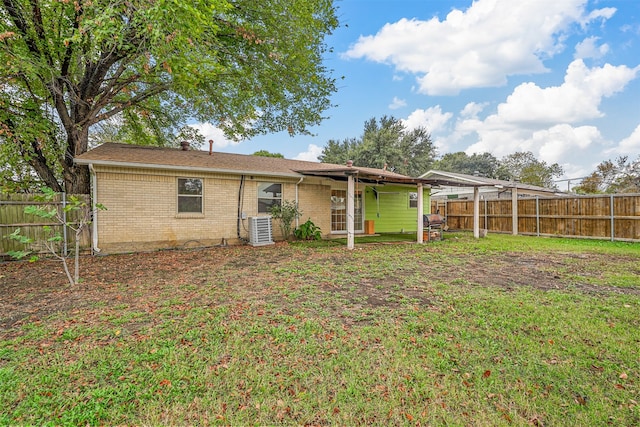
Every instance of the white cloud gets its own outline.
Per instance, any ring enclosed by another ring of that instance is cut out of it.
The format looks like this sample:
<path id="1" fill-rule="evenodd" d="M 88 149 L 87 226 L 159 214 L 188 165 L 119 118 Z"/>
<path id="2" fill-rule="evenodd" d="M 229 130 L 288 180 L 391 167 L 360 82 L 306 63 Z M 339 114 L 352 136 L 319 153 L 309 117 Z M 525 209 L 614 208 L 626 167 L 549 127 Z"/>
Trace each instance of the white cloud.
<path id="1" fill-rule="evenodd" d="M 440 106 L 440 105 L 426 109 L 418 109 L 412 112 L 406 119 L 402 120 L 405 126 L 409 129 L 414 129 L 420 127 L 426 127 L 430 133 L 437 133 L 442 130 L 446 124 L 451 118 L 453 114 L 449 112 L 443 113 Z"/>
<path id="2" fill-rule="evenodd" d="M 487 104 L 485 103 L 480 104 L 475 102 L 471 102 L 466 104 L 462 111 L 460 112 L 460 116 L 464 118 L 474 119 L 477 118 L 478 114 L 483 111 Z"/>
<path id="3" fill-rule="evenodd" d="M 576 153 L 583 153 L 589 148 L 604 143 L 604 139 L 597 128 L 593 126 L 582 126 L 576 127 L 566 124 L 560 124 L 545 128 L 539 129 L 532 132 L 520 128 L 483 130 L 479 132 L 480 138 L 478 142 L 470 146 L 465 150 L 468 154 L 489 152 L 498 157 L 502 157 L 518 151 L 530 151 L 539 159 L 550 164 L 557 163 L 564 165 L 575 162 Z"/>
<path id="4" fill-rule="evenodd" d="M 530 139 L 530 145 L 536 149 L 540 160 L 550 163 L 561 163 L 575 155 L 576 152 L 581 152 L 593 144 L 604 141 L 598 129 L 593 126 L 587 126 L 573 127 L 567 124 L 560 124 L 547 129 L 540 130 L 533 133 Z"/>
<path id="5" fill-rule="evenodd" d="M 533 83 L 524 83 L 515 88 L 512 94 L 507 98 L 506 102 L 498 105 L 498 115 L 487 119 L 511 123 L 573 123 L 603 116 L 598 107 L 604 97 L 609 97 L 623 89 L 627 83 L 634 79 L 640 70 L 640 66 L 633 69 L 623 66 L 614 66 L 606 64 L 602 67 L 588 68 L 581 59 L 573 61 L 568 67 L 563 84 L 558 86 L 542 88 Z"/>
<path id="6" fill-rule="evenodd" d="M 391 103 L 392 104 L 389 104 L 388 108 L 392 110 L 398 109 L 406 106 L 407 104 L 405 100 L 403 99 L 399 99 L 398 97 L 394 97 Z"/>
<path id="7" fill-rule="evenodd" d="M 616 10 L 609 8 L 595 10 L 585 16 L 586 0 L 539 1 L 487 0 L 477 0 L 465 11 L 454 9 L 442 21 L 435 17 L 429 20 L 404 19 L 384 25 L 375 35 L 361 36 L 343 56 L 347 58 L 363 58 L 392 65 L 397 71 L 414 74 L 419 85 L 418 92 L 434 95 L 455 94 L 465 88 L 499 86 L 505 84 L 509 75 L 540 73 L 547 71 L 542 61 L 565 49 L 563 42 L 572 24 L 579 23 L 584 26 L 596 19 L 608 19 Z"/>
<path id="8" fill-rule="evenodd" d="M 574 58 L 586 59 L 590 58 L 595 59 L 599 59 L 608 53 L 609 49 L 609 45 L 605 43 L 599 46 L 596 45 L 596 43 L 600 38 L 593 36 L 587 38 L 581 42 L 577 44 L 575 49 Z"/>
<path id="9" fill-rule="evenodd" d="M 302 160 L 307 161 L 318 162 L 318 158 L 322 153 L 323 148 L 318 146 L 314 144 L 309 144 L 307 151 L 300 153 L 293 158 L 295 160 Z"/>
<path id="10" fill-rule="evenodd" d="M 583 124 L 585 121 L 603 116 L 599 108 L 602 100 L 619 92 L 640 73 L 640 66 L 633 69 L 623 66 L 586 67 L 582 60 L 578 59 L 569 64 L 562 85 L 543 88 L 533 83 L 524 83 L 516 87 L 503 103 L 499 104 L 495 113 L 480 120 L 475 113 L 479 107 L 470 102 L 461 112 L 453 133 L 458 139 L 475 137 L 475 141 L 466 150 L 467 154 L 489 152 L 499 158 L 517 151 L 530 151 L 539 159 L 549 163 L 558 163 L 566 168 L 566 173 L 572 172 L 572 176 L 581 170 L 571 167 L 578 157 L 583 157 L 589 153 L 602 152 L 600 148 L 608 144 L 596 126 Z M 619 143 L 618 152 L 637 152 L 640 147 L 640 126 L 630 137 Z"/>
<path id="11" fill-rule="evenodd" d="M 598 18 L 602 18 L 603 21 L 611 18 L 615 14 L 616 10 L 615 8 L 608 7 L 600 9 L 596 9 L 592 11 L 585 17 L 581 20 L 581 24 L 583 28 L 593 21 L 597 20 Z"/>
<path id="12" fill-rule="evenodd" d="M 634 130 L 631 135 L 621 141 L 615 149 L 608 150 L 604 153 L 608 154 L 629 155 L 634 159 L 640 152 L 640 123 Z"/>
<path id="13" fill-rule="evenodd" d="M 626 24 L 621 27 L 621 31 L 624 33 L 629 33 L 636 34 L 640 35 L 640 23 L 635 23 L 633 24 Z"/>
<path id="14" fill-rule="evenodd" d="M 205 143 L 204 148 L 209 149 L 208 141 L 211 140 L 215 141 L 213 145 L 214 149 L 218 148 L 222 148 L 226 147 L 230 145 L 237 145 L 240 143 L 238 141 L 234 141 L 227 138 L 222 130 L 209 123 L 199 123 L 195 124 L 189 125 L 191 127 L 198 130 L 205 138 Z"/>

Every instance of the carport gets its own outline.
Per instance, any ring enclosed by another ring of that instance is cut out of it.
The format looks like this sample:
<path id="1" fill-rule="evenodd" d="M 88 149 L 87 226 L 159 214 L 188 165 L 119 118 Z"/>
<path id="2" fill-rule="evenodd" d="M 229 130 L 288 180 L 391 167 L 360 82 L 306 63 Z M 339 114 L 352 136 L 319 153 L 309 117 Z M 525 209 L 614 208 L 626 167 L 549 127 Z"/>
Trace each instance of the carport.
<path id="1" fill-rule="evenodd" d="M 480 193 L 479 189 L 483 187 L 491 187 L 499 189 L 511 189 L 512 213 L 512 235 L 518 235 L 518 194 L 537 195 L 548 196 L 562 194 L 562 193 L 552 189 L 511 181 L 500 180 L 472 175 L 462 174 L 435 170 L 431 170 L 420 176 L 424 183 L 428 183 L 432 188 L 440 186 L 445 186 L 473 188 L 473 204 L 474 208 L 473 219 L 474 227 L 473 232 L 475 238 L 479 238 L 480 234 L 479 224 L 480 222 Z"/>

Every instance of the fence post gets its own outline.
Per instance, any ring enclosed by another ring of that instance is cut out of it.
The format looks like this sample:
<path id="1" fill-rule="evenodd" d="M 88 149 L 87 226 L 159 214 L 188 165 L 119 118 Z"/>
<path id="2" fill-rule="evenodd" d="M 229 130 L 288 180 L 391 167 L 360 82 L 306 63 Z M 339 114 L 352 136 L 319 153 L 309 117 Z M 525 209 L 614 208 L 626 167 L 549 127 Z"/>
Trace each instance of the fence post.
<path id="1" fill-rule="evenodd" d="M 512 189 L 512 235 L 518 235 L 519 232 L 518 227 L 519 212 L 518 211 L 518 189 L 515 185 Z"/>
<path id="2" fill-rule="evenodd" d="M 473 204 L 474 208 L 473 219 L 473 228 L 474 238 L 478 239 L 480 237 L 479 210 L 479 187 L 474 187 L 474 195 Z"/>
<path id="3" fill-rule="evenodd" d="M 484 227 L 482 227 L 488 231 L 488 225 L 487 200 L 485 196 L 484 201 Z"/>
<path id="4" fill-rule="evenodd" d="M 540 234 L 540 225 L 539 206 L 539 197 L 540 196 L 536 195 L 536 227 L 537 235 L 539 238 Z"/>
<path id="5" fill-rule="evenodd" d="M 614 211 L 614 196 L 612 193 L 610 196 L 610 216 L 611 236 L 612 243 L 615 239 L 614 226 L 615 222 Z"/>

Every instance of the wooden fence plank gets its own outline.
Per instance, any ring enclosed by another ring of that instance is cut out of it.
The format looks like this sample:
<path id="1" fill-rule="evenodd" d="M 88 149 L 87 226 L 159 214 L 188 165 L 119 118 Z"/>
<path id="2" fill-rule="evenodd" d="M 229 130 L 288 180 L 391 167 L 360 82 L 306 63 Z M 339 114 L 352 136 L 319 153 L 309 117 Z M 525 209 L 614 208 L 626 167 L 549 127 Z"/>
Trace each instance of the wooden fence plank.
<path id="1" fill-rule="evenodd" d="M 640 241 L 640 194 L 622 194 L 620 195 L 599 195 L 535 198 L 522 198 L 518 200 L 518 226 L 520 234 L 608 239 L 631 241 Z M 499 199 L 483 201 L 480 205 L 480 226 L 493 232 L 510 233 L 512 229 L 512 209 L 510 200 Z M 432 211 L 437 208 L 445 212 L 449 229 L 460 230 L 473 230 L 473 202 L 466 200 L 432 200 Z M 611 236 L 611 226 L 613 222 L 614 236 Z M 611 216 L 613 201 L 613 221 Z"/>
<path id="2" fill-rule="evenodd" d="M 50 226 L 54 232 L 59 232 L 63 234 L 63 226 L 53 220 L 49 222 L 45 219 L 23 212 L 26 206 L 47 206 L 57 208 L 61 213 L 63 202 L 62 195 L 57 195 L 53 202 L 43 202 L 34 199 L 35 195 L 29 194 L 0 194 L 0 256 L 6 256 L 9 251 L 25 250 L 24 245 L 6 237 L 20 227 L 22 235 L 32 238 L 37 242 L 46 239 L 49 235 L 44 231 L 43 226 Z M 91 247 L 90 226 L 81 234 L 80 246 L 83 251 Z M 67 230 L 67 246 L 70 250 L 75 247 L 75 233 L 71 230 Z M 67 221 L 73 224 L 77 222 L 84 212 L 68 212 Z M 37 252 L 46 252 L 45 247 L 34 245 L 31 249 Z M 89 200 L 89 195 L 78 195 L 77 197 Z"/>

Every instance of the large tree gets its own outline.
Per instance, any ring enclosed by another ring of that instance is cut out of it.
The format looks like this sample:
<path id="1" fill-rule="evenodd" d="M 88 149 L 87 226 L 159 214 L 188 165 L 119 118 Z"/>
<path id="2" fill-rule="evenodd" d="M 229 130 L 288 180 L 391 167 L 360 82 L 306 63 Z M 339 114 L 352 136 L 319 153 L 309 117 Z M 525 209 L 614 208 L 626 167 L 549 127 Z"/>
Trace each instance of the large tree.
<path id="1" fill-rule="evenodd" d="M 559 164 L 555 163 L 550 165 L 543 161 L 538 160 L 531 152 L 516 152 L 502 158 L 496 171 L 496 176 L 498 179 L 513 180 L 528 184 L 549 188 L 558 188 L 554 182 L 554 178 L 559 177 L 563 174 L 563 169 Z"/>
<path id="2" fill-rule="evenodd" d="M 411 176 L 417 176 L 427 171 L 433 162 L 436 152 L 429 133 L 425 128 L 407 129 L 401 120 L 393 117 L 384 116 L 379 120 L 373 118 L 365 122 L 363 135 L 359 138 L 351 138 L 341 141 L 329 140 L 320 157 L 321 162 L 342 164 L 349 160 L 353 160 L 355 165 L 364 167 L 385 168 L 403 174 Z"/>
<path id="3" fill-rule="evenodd" d="M 0 169 L 0 173 L 20 177 L 11 171 L 30 167 L 49 188 L 75 193 L 89 192 L 89 177 L 87 167 L 74 165 L 73 158 L 86 151 L 92 126 L 116 117 L 131 141 L 162 143 L 173 139 L 187 119 L 211 122 L 223 128 L 229 137 L 241 138 L 265 132 L 286 130 L 291 134 L 306 133 L 309 126 L 318 124 L 335 88 L 335 81 L 323 64 L 323 58 L 328 49 L 323 39 L 338 25 L 332 0 L 206 0 L 200 1 L 154 0 L 1 0 L 0 13 L 0 161 L 11 166 Z"/>
<path id="4" fill-rule="evenodd" d="M 640 193 L 640 156 L 634 161 L 630 161 L 628 156 L 620 156 L 613 161 L 609 160 L 604 161 L 599 164 L 594 172 L 583 180 L 580 186 L 575 187 L 573 190 L 579 193 Z"/>
<path id="5" fill-rule="evenodd" d="M 267 150 L 260 150 L 255 152 L 251 155 L 256 156 L 262 157 L 279 158 L 285 158 L 283 157 L 285 156 L 280 153 L 274 153 L 270 152 Z"/>
<path id="6" fill-rule="evenodd" d="M 498 166 L 498 159 L 491 154 L 486 152 L 481 154 L 474 153 L 470 156 L 463 152 L 456 152 L 454 153 L 445 153 L 433 166 L 434 169 L 451 172 L 473 175 L 478 174 L 484 177 L 494 177 Z"/>

